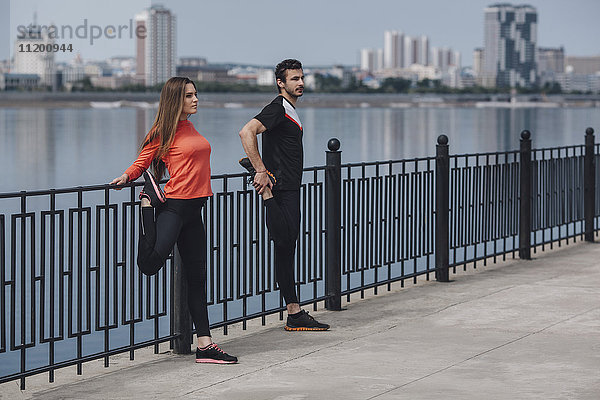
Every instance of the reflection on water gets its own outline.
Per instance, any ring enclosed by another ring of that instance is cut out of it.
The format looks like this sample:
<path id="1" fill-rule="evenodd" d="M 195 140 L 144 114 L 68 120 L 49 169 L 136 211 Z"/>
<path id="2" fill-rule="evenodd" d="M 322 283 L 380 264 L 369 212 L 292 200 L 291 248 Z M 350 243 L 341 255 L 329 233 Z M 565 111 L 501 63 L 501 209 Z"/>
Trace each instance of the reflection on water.
<path id="1" fill-rule="evenodd" d="M 485 152 L 518 149 L 521 130 L 531 130 L 534 147 L 545 147 L 583 143 L 585 129 L 589 126 L 600 128 L 600 108 L 515 109 L 428 107 L 406 108 L 302 108 L 301 103 L 298 112 L 304 124 L 305 166 L 324 164 L 327 139 L 337 137 L 342 141 L 343 162 L 353 162 L 410 158 L 434 155 L 437 136 L 444 133 L 450 138 L 450 153 Z M 137 155 L 140 143 L 152 124 L 156 110 L 130 108 L 104 109 L 5 108 L 0 110 L 0 164 L 3 174 L 1 192 L 54 188 L 105 183 L 123 172 Z M 218 108 L 202 108 L 191 119 L 197 129 L 208 139 L 212 146 L 212 174 L 240 172 L 237 161 L 243 153 L 238 136 L 239 128 L 261 110 L 249 108 L 232 109 Z"/>

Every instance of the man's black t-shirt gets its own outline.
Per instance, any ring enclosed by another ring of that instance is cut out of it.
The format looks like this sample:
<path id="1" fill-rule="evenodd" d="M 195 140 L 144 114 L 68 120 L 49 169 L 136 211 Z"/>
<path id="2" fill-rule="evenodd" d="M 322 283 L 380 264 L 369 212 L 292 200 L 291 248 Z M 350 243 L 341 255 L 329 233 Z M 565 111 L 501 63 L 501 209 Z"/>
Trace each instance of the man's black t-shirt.
<path id="1" fill-rule="evenodd" d="M 278 96 L 255 117 L 268 129 L 263 133 L 262 144 L 262 158 L 266 168 L 276 176 L 277 183 L 273 186 L 273 190 L 298 190 L 301 186 L 303 163 L 302 124 L 293 105 L 282 96 Z"/>

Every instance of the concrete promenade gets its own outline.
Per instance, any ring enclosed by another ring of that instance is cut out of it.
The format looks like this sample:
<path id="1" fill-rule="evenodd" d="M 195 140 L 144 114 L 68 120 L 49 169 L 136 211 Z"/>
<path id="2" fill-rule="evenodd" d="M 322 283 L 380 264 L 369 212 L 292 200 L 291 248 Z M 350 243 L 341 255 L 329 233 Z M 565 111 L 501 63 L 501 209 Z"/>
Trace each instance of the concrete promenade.
<path id="1" fill-rule="evenodd" d="M 270 317 L 265 328 L 257 321 L 250 322 L 247 332 L 234 325 L 228 337 L 215 330 L 214 338 L 226 351 L 241 358 L 238 365 L 195 365 L 193 356 L 176 356 L 166 350 L 157 356 L 146 350 L 138 351 L 139 358 L 132 362 L 126 355 L 111 359 L 111 368 L 102 368 L 99 363 L 84 364 L 84 376 L 76 376 L 73 368 L 56 372 L 56 383 L 48 384 L 46 375 L 27 378 L 27 390 L 20 392 L 17 383 L 0 384 L 0 398 L 5 399 L 238 399 L 379 399 L 600 399 L 600 244 L 580 243 L 536 254 L 532 261 L 510 260 L 451 275 L 451 284 L 421 280 L 416 286 L 407 281 L 405 289 L 395 284 L 390 293 L 383 287 L 377 296 L 368 295 L 362 301 L 357 294 L 342 312 L 319 311 L 312 314 L 333 326 L 330 332 L 285 332 L 277 316 Z"/>

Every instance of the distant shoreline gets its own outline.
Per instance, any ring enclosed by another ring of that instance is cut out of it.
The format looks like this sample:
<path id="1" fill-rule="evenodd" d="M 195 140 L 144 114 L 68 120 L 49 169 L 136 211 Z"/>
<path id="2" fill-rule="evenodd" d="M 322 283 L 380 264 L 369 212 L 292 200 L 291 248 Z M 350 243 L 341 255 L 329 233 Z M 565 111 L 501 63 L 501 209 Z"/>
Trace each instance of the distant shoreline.
<path id="1" fill-rule="evenodd" d="M 512 98 L 507 94 L 371 94 L 349 93 L 307 93 L 300 100 L 301 107 L 354 108 L 380 107 L 389 108 L 435 107 L 490 107 L 513 108 L 542 107 L 546 108 L 559 107 L 600 107 L 600 95 L 518 95 Z M 33 92 L 0 92 L 0 108 L 26 108 L 30 107 L 61 108 L 118 108 L 125 107 L 156 108 L 159 98 L 159 93 L 120 92 L 83 92 L 61 93 Z M 252 108 L 261 107 L 272 99 L 277 93 L 199 93 L 199 108 Z"/>

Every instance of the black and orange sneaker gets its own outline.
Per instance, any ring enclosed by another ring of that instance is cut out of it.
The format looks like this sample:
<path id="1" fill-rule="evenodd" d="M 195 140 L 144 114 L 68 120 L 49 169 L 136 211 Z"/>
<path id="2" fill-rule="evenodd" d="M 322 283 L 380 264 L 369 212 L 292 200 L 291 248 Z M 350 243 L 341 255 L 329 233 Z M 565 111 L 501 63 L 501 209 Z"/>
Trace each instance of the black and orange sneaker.
<path id="1" fill-rule="evenodd" d="M 256 174 L 256 171 L 249 159 L 249 158 L 245 157 L 239 160 L 239 164 L 243 167 L 249 172 L 250 176 L 248 183 L 252 183 Z M 266 170 L 267 175 L 271 181 L 274 187 L 275 183 L 276 185 L 277 180 L 273 174 L 270 171 Z"/>
<path id="2" fill-rule="evenodd" d="M 325 331 L 331 327 L 327 324 L 320 323 L 311 316 L 305 310 L 301 310 L 298 314 L 288 315 L 286 324 L 284 328 L 287 331 Z"/>
<path id="3" fill-rule="evenodd" d="M 226 364 L 234 364 L 238 362 L 237 357 L 225 353 L 216 343 L 212 343 L 204 348 L 196 348 L 196 363 L 203 363 Z"/>
<path id="4" fill-rule="evenodd" d="M 163 192 L 153 175 L 148 171 L 144 171 L 143 175 L 145 180 L 145 183 L 143 188 L 139 195 L 140 201 L 142 198 L 146 198 L 149 200 L 152 207 L 156 208 L 165 203 L 166 202 L 166 198 Z"/>

